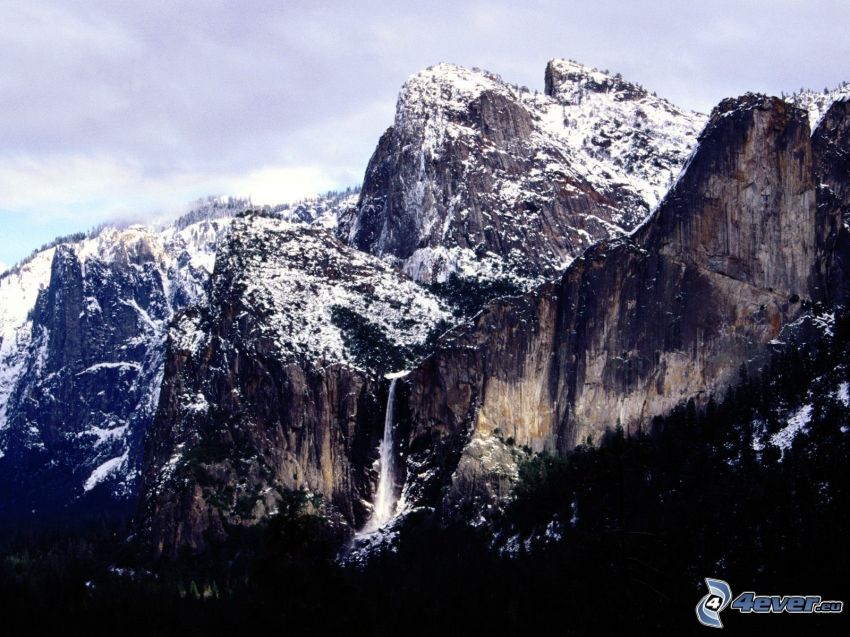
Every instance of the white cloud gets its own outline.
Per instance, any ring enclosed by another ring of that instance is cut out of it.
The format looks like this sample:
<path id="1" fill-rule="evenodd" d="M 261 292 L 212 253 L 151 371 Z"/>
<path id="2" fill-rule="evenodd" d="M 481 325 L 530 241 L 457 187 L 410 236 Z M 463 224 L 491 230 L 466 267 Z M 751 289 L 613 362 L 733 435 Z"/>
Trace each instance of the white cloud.
<path id="1" fill-rule="evenodd" d="M 319 167 L 282 167 L 268 166 L 239 177 L 233 179 L 231 189 L 227 194 L 231 193 L 242 196 L 249 196 L 254 203 L 262 205 L 293 201 L 307 197 L 332 189 L 337 186 L 328 174 Z"/>
<path id="2" fill-rule="evenodd" d="M 0 157 L 0 220 L 3 213 L 27 214 L 35 222 L 44 222 L 53 219 L 76 219 L 82 228 L 106 219 L 121 218 L 136 218 L 152 214 L 175 212 L 183 209 L 186 203 L 204 195 L 232 195 L 249 196 L 257 204 L 272 204 L 293 201 L 341 186 L 328 172 L 317 166 L 269 165 L 243 172 L 221 173 L 181 171 L 155 176 L 147 175 L 140 164 L 131 160 L 121 161 L 103 155 L 53 155 L 46 157 Z"/>

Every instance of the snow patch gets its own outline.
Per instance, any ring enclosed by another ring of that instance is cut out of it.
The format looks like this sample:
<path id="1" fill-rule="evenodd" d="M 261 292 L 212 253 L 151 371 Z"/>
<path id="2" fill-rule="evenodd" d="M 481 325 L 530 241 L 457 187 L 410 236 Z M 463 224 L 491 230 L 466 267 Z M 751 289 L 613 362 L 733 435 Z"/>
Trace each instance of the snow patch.
<path id="1" fill-rule="evenodd" d="M 846 407 L 850 406 L 850 383 L 846 381 L 841 382 L 837 389 L 835 394 L 835 398 L 839 401 Z"/>
<path id="2" fill-rule="evenodd" d="M 783 451 L 790 449 L 791 445 L 798 434 L 806 429 L 811 420 L 813 408 L 812 404 L 806 404 L 796 410 L 788 417 L 786 426 L 776 433 L 771 436 L 770 443 Z"/>
<path id="3" fill-rule="evenodd" d="M 128 461 L 128 453 L 126 450 L 123 455 L 108 460 L 97 467 L 90 475 L 83 485 L 84 492 L 90 491 L 96 486 L 121 470 L 126 468 Z"/>

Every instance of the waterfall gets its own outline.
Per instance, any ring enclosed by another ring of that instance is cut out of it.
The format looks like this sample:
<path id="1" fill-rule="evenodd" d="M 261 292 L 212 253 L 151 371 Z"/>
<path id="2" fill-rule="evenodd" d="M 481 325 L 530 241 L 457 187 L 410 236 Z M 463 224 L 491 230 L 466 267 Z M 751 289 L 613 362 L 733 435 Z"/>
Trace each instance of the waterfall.
<path id="1" fill-rule="evenodd" d="M 385 417 L 383 435 L 379 450 L 379 478 L 378 485 L 374 500 L 372 515 L 363 532 L 371 532 L 380 528 L 390 521 L 395 513 L 396 505 L 395 497 L 394 444 L 393 432 L 394 426 L 394 408 L 396 384 L 399 377 L 395 376 L 391 381 L 389 389 Z"/>

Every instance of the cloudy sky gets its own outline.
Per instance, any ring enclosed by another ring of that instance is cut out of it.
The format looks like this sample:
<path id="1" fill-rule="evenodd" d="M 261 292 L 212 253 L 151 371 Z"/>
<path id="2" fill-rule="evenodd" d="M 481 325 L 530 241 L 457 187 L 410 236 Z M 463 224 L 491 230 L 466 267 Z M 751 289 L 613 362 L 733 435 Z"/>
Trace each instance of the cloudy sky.
<path id="1" fill-rule="evenodd" d="M 195 198 L 209 194 L 247 194 L 259 203 L 284 201 L 359 182 L 378 136 L 391 123 L 397 90 L 409 74 L 442 60 L 486 68 L 513 82 L 542 89 L 544 64 L 552 57 L 566 57 L 623 74 L 683 106 L 705 111 L 722 98 L 752 89 L 776 94 L 803 86 L 820 89 L 850 78 L 850 3 L 788 0 L 673 2 L 631 0 L 472 2 L 333 2 L 286 0 L 104 2 L 99 0 L 53 2 L 0 0 L 0 262 L 12 263 L 56 235 L 87 228 L 105 219 L 151 218 L 176 212 Z"/>

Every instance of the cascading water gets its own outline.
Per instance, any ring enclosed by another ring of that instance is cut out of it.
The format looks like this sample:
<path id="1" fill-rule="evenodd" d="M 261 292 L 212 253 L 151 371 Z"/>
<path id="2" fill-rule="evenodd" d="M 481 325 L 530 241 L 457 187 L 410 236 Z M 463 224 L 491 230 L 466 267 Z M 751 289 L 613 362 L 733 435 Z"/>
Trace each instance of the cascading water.
<path id="1" fill-rule="evenodd" d="M 371 517 L 362 531 L 367 533 L 379 529 L 392 519 L 396 509 L 395 490 L 394 451 L 394 439 L 393 434 L 395 393 L 398 376 L 393 376 L 390 384 L 387 402 L 383 435 L 379 450 L 379 479 Z"/>

